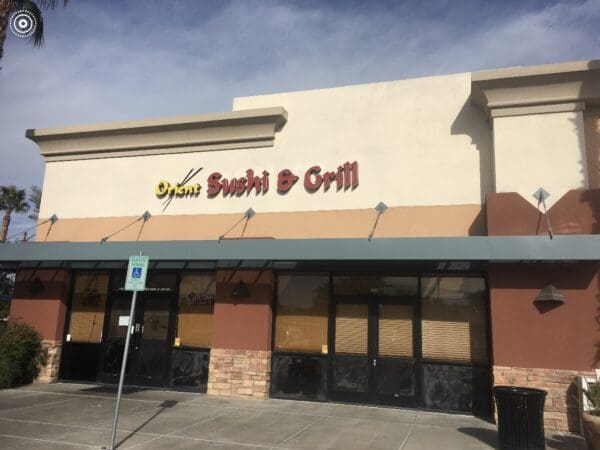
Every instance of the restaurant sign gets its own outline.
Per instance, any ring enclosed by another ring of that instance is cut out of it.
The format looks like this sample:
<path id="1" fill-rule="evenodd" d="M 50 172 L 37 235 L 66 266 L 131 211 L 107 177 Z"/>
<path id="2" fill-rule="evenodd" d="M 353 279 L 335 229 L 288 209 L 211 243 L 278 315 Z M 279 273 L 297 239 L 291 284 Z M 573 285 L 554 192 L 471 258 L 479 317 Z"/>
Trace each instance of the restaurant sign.
<path id="1" fill-rule="evenodd" d="M 265 170 L 256 172 L 252 169 L 247 169 L 244 175 L 227 179 L 221 172 L 213 172 L 206 178 L 206 194 L 208 198 L 214 198 L 220 195 L 224 197 L 248 195 L 252 194 L 261 195 L 268 193 L 270 186 L 270 173 Z M 359 185 L 359 163 L 355 162 L 345 162 L 332 171 L 324 170 L 318 165 L 308 168 L 303 174 L 303 184 L 306 190 L 312 193 L 321 190 L 326 192 L 334 187 L 336 191 L 354 189 Z M 155 187 L 155 193 L 158 198 L 189 197 L 196 197 L 200 195 L 202 187 L 200 183 L 191 183 L 192 179 L 203 169 L 191 169 L 182 181 L 174 183 L 167 180 L 160 180 Z M 301 177 L 288 169 L 281 169 L 276 176 L 276 189 L 279 194 L 284 194 L 291 190 Z"/>

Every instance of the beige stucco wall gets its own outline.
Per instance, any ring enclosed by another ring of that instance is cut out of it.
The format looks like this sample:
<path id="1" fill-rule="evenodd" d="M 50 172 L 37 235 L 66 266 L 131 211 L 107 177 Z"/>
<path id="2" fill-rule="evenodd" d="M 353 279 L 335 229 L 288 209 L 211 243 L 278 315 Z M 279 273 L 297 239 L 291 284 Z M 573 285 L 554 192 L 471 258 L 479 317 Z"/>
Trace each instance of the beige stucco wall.
<path id="1" fill-rule="evenodd" d="M 288 122 L 276 135 L 274 147 L 178 154 L 47 162 L 40 216 L 47 217 L 54 213 L 61 218 L 114 217 L 134 216 L 148 210 L 154 215 L 240 214 L 251 206 L 258 214 L 266 212 L 371 209 L 381 200 L 389 206 L 459 205 L 481 204 L 486 192 L 491 191 L 491 133 L 483 115 L 469 103 L 470 74 L 452 75 L 338 88 L 235 99 L 234 110 L 267 106 L 283 106 L 288 112 Z M 219 171 L 227 178 L 243 176 L 248 167 L 259 173 L 265 170 L 270 172 L 270 191 L 265 195 L 206 198 L 206 179 L 211 172 Z M 346 161 L 359 163 L 360 185 L 354 190 L 306 192 L 302 184 L 303 173 L 312 165 L 319 165 L 325 170 L 333 170 Z M 175 199 L 163 214 L 162 201 L 154 193 L 154 186 L 162 179 L 177 182 L 192 168 L 204 167 L 196 179 L 203 187 L 198 198 Z M 287 167 L 301 178 L 287 195 L 277 194 L 276 174 Z"/>
<path id="2" fill-rule="evenodd" d="M 588 174 L 586 161 L 583 116 L 581 111 L 499 117 L 493 119 L 494 137 L 495 180 L 497 192 L 517 192 L 532 204 L 538 205 L 532 194 L 541 186 L 551 194 L 546 203 L 548 208 L 557 201 L 569 190 L 587 187 Z"/>

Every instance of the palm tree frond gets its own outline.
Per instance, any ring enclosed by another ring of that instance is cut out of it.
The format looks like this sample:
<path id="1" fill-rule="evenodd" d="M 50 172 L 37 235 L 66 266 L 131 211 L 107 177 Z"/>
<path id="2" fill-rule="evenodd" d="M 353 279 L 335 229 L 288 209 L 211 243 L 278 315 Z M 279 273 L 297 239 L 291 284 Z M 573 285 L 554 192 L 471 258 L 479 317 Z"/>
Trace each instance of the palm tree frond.
<path id="1" fill-rule="evenodd" d="M 37 0 L 36 2 L 39 6 L 40 7 L 44 9 L 54 9 L 60 1 L 56 0 Z M 62 2 L 64 7 L 65 6 L 66 6 L 69 0 L 65 0 Z"/>
<path id="2" fill-rule="evenodd" d="M 34 32 L 28 40 L 33 44 L 34 47 L 41 47 L 44 42 L 44 26 L 43 17 L 40 9 L 36 3 L 30 0 L 20 0 L 20 8 L 30 12 L 34 17 L 37 23 Z"/>
<path id="3" fill-rule="evenodd" d="M 11 210 L 15 212 L 20 213 L 27 212 L 30 207 L 26 200 L 26 191 L 19 189 L 16 186 L 13 185 L 9 186 L 0 186 L 0 210 Z"/>

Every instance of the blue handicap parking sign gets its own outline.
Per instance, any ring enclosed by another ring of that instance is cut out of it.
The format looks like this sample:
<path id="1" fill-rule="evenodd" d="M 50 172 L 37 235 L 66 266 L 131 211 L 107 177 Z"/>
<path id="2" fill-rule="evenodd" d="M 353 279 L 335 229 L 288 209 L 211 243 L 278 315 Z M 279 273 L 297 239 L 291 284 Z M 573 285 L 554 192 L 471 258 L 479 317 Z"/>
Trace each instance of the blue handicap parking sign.
<path id="1" fill-rule="evenodd" d="M 140 267 L 133 267 L 132 270 L 132 275 L 131 273 L 132 278 L 141 278 L 142 272 L 142 268 Z"/>

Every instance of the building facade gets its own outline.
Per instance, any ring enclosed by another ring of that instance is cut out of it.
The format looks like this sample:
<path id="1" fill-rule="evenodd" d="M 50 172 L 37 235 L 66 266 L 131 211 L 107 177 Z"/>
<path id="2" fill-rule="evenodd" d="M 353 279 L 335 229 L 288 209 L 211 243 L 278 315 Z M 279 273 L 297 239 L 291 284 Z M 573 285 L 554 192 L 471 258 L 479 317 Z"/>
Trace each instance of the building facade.
<path id="1" fill-rule="evenodd" d="M 572 395 L 576 375 L 592 373 L 599 363 L 600 251 L 600 61 L 581 62 L 470 73 L 234 99 L 232 112 L 27 131 L 47 161 L 36 243 L 0 244 L 0 267 L 18 269 L 10 319 L 30 323 L 41 333 L 50 355 L 39 381 L 71 380 L 112 383 L 117 380 L 128 321 L 134 323 L 127 381 L 131 385 L 188 389 L 213 395 L 258 398 L 270 397 L 380 404 L 469 412 L 487 417 L 493 414 L 491 387 L 495 384 L 516 384 L 547 389 L 546 427 L 578 430 L 577 405 Z M 151 257 L 150 275 L 134 317 L 129 318 L 130 293 L 123 290 L 127 256 L 141 252 Z"/>

